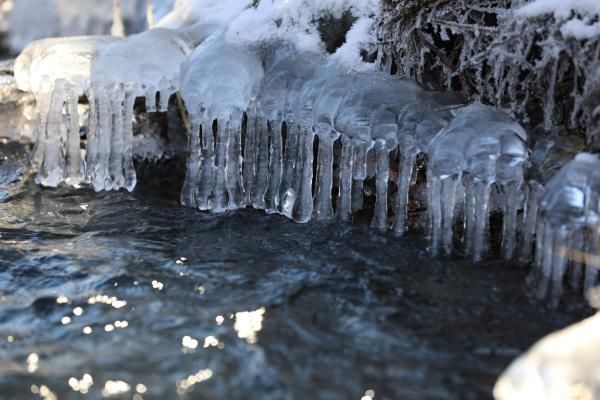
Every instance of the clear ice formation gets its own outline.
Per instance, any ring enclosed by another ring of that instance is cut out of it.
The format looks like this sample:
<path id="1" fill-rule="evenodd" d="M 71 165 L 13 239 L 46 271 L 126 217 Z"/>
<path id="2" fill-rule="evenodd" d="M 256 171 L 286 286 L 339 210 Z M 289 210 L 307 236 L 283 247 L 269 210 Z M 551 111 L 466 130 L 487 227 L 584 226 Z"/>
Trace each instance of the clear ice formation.
<path id="1" fill-rule="evenodd" d="M 463 251 L 476 261 L 484 257 L 488 249 L 490 197 L 493 188 L 498 190 L 503 221 L 502 248 L 503 258 L 524 257 L 536 234 L 543 187 L 524 183 L 524 169 L 527 158 L 527 133 L 510 115 L 475 102 L 466 107 L 443 93 L 425 91 L 413 82 L 395 78 L 380 72 L 359 72 L 345 69 L 319 54 L 300 52 L 280 42 L 256 47 L 228 42 L 225 28 L 215 32 L 216 26 L 196 25 L 178 30 L 159 28 L 122 39 L 107 37 L 82 37 L 43 40 L 30 45 L 16 61 L 15 76 L 21 90 L 33 92 L 38 102 L 39 129 L 34 160 L 39 169 L 37 182 L 48 185 L 91 183 L 96 190 L 133 189 L 136 179 L 132 159 L 132 115 L 135 98 L 145 98 L 147 112 L 166 111 L 169 97 L 178 92 L 185 103 L 191 127 L 188 146 L 187 174 L 181 196 L 182 205 L 218 212 L 250 206 L 272 213 L 279 213 L 298 222 L 333 219 L 350 220 L 355 212 L 362 209 L 368 192 L 364 189 L 374 183 L 375 206 L 371 226 L 401 235 L 405 232 L 410 184 L 414 180 L 417 155 L 423 154 L 427 161 L 427 187 L 429 226 L 433 252 L 450 254 L 461 240 L 453 233 L 458 223 L 464 222 Z M 77 103 L 84 96 L 91 105 L 87 138 L 80 139 Z M 396 197 L 389 195 L 391 165 L 399 164 L 399 172 L 391 183 L 398 188 Z M 524 209 L 524 223 L 517 229 L 518 210 Z M 524 240 L 517 250 L 517 233 Z"/>
<path id="2" fill-rule="evenodd" d="M 494 390 L 494 399 L 499 400 L 519 400 L 542 399 L 551 400 L 574 399 L 596 399 L 600 389 L 600 376 L 598 366 L 600 343 L 600 313 L 545 337 L 538 342 L 529 350 L 513 362 L 497 381 Z"/>
<path id="3" fill-rule="evenodd" d="M 537 296 L 541 299 L 547 299 L 551 306 L 557 306 L 563 291 L 563 282 L 567 276 L 573 288 L 586 291 L 596 285 L 598 277 L 598 253 L 600 249 L 600 160 L 598 156 L 587 153 L 581 153 L 559 170 L 543 187 L 539 186 L 532 203 L 539 203 L 538 219 L 525 222 L 525 230 L 530 233 L 534 228 L 537 235 L 534 267 L 532 274 L 537 286 Z"/>
<path id="4" fill-rule="evenodd" d="M 196 28 L 183 30 L 154 29 L 122 39 L 110 37 L 82 37 L 39 40 L 27 47 L 15 61 L 15 76 L 19 89 L 35 93 L 38 116 L 38 131 L 33 161 L 39 170 L 36 181 L 46 186 L 55 187 L 62 182 L 76 186 L 83 182 L 91 182 L 96 191 L 125 188 L 131 191 L 135 187 L 136 179 L 131 155 L 133 107 L 136 97 L 145 97 L 147 112 L 166 111 L 169 97 L 178 91 L 180 65 L 191 52 L 195 38 L 189 35 L 200 32 Z M 78 102 L 81 96 L 86 97 L 90 105 L 88 133 L 85 143 L 85 152 L 80 151 L 82 145 L 79 128 Z"/>
<path id="5" fill-rule="evenodd" d="M 478 262 L 488 249 L 489 221 L 489 204 L 492 185 L 496 184 L 504 195 L 502 200 L 503 226 L 502 253 L 505 259 L 511 259 L 515 250 L 517 223 L 517 213 L 520 207 L 520 189 L 523 182 L 524 164 L 527 158 L 527 136 L 525 130 L 511 117 L 504 113 L 478 103 L 474 103 L 459 110 L 454 118 L 432 140 L 428 147 L 428 177 L 427 181 L 432 249 L 436 254 L 442 251 L 448 254 L 452 253 L 454 236 L 453 232 L 456 201 L 460 191 L 458 186 L 464 183 L 464 215 L 465 231 L 463 240 L 465 254 Z"/>
<path id="6" fill-rule="evenodd" d="M 404 233 L 409 188 L 417 155 L 424 152 L 429 158 L 428 179 L 431 231 L 434 251 L 452 252 L 456 204 L 463 204 L 466 228 L 465 251 L 475 260 L 481 259 L 487 250 L 490 191 L 495 184 L 503 193 L 502 208 L 504 217 L 503 252 L 506 259 L 512 258 L 516 249 L 517 215 L 521 202 L 527 136 L 523 128 L 507 114 L 477 103 L 459 108 L 440 93 L 427 92 L 412 82 L 391 77 L 379 72 L 361 73 L 345 70 L 312 53 L 300 54 L 285 46 L 274 46 L 261 49 L 242 48 L 228 42 L 221 32 L 200 45 L 182 67 L 181 90 L 193 127 L 189 143 L 188 171 L 182 195 L 182 205 L 218 212 L 250 205 L 270 213 L 280 213 L 302 224 L 311 220 L 351 219 L 352 214 L 363 207 L 365 180 L 375 178 L 375 206 L 372 225 L 381 230 L 393 229 L 398 234 Z M 390 166 L 393 157 L 398 157 L 401 165 L 396 184 L 399 189 L 395 206 L 395 221 L 389 221 L 388 193 Z"/>
<path id="7" fill-rule="evenodd" d="M 256 176 L 255 186 L 259 187 L 263 196 L 266 188 L 268 162 L 266 128 L 262 124 L 257 131 L 259 122 L 250 111 L 251 105 L 255 100 L 263 78 L 264 71 L 261 59 L 256 52 L 229 43 L 225 40 L 222 32 L 218 32 L 195 49 L 188 59 L 181 67 L 181 94 L 189 114 L 191 130 L 189 137 L 187 172 L 181 197 L 182 205 L 217 212 L 234 209 L 244 206 L 244 190 L 241 173 L 241 150 L 243 115 L 248 110 L 247 127 L 247 136 L 253 139 L 254 148 L 246 148 L 247 153 L 259 148 L 249 159 L 246 167 L 253 166 L 263 169 Z"/>

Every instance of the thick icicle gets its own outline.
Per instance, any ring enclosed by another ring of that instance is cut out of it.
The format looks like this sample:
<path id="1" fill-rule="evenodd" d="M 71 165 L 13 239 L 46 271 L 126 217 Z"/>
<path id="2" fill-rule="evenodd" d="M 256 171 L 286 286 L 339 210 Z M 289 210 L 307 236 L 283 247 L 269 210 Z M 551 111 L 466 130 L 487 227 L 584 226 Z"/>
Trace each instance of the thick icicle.
<path id="1" fill-rule="evenodd" d="M 229 135 L 229 137 L 227 171 L 227 185 L 229 196 L 228 210 L 234 210 L 245 206 L 244 199 L 244 189 L 242 184 L 241 167 L 241 131 L 242 115 L 233 115 L 231 120 L 227 127 Z"/>
<path id="2" fill-rule="evenodd" d="M 201 126 L 200 122 L 197 118 L 192 118 L 190 122 L 190 132 L 188 132 L 188 144 L 186 168 L 186 175 L 181 193 L 181 204 L 186 207 L 194 208 L 197 207 L 195 196 L 196 189 L 198 185 L 200 173 L 201 148 L 200 133 Z"/>

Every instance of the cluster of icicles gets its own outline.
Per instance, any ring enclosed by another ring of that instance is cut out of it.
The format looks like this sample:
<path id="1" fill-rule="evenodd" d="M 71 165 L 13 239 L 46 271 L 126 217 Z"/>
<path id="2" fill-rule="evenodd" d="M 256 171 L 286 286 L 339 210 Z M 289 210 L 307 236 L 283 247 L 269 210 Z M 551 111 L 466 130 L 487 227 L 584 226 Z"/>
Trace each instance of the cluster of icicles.
<path id="1" fill-rule="evenodd" d="M 35 157 L 39 170 L 37 181 L 45 185 L 91 183 L 96 190 L 133 189 L 136 180 L 131 157 L 133 103 L 136 97 L 145 97 L 147 111 L 165 111 L 171 94 L 178 92 L 185 103 L 190 120 L 187 173 L 181 195 L 182 205 L 218 213 L 250 206 L 271 213 L 279 213 L 298 222 L 335 219 L 348 220 L 363 207 L 365 180 L 374 178 L 376 200 L 372 226 L 401 235 L 405 232 L 410 188 L 419 153 L 427 159 L 427 189 L 429 232 L 433 254 L 452 254 L 460 241 L 464 254 L 478 262 L 489 252 L 489 223 L 491 196 L 503 215 L 502 254 L 505 259 L 530 260 L 536 235 L 535 255 L 540 297 L 559 300 L 571 247 L 583 255 L 572 262 L 571 282 L 587 288 L 595 284 L 597 274 L 591 254 L 597 253 L 600 176 L 600 161 L 592 155 L 581 155 L 546 184 L 525 181 L 528 153 L 526 132 L 510 115 L 478 103 L 464 105 L 445 93 L 426 91 L 410 81 L 397 79 L 381 72 L 361 73 L 345 69 L 318 55 L 300 53 L 283 44 L 251 49 L 227 42 L 222 32 L 216 32 L 196 47 L 181 32 L 157 29 L 125 39 L 81 38 L 33 43 L 18 60 L 15 73 L 29 79 L 26 89 L 36 93 L 40 118 Z M 86 144 L 80 142 L 78 103 L 80 95 L 88 98 L 90 109 Z M 389 196 L 390 161 L 400 159 L 399 172 L 393 182 L 398 188 L 396 196 Z M 39 73 L 52 70 L 53 80 Z"/>

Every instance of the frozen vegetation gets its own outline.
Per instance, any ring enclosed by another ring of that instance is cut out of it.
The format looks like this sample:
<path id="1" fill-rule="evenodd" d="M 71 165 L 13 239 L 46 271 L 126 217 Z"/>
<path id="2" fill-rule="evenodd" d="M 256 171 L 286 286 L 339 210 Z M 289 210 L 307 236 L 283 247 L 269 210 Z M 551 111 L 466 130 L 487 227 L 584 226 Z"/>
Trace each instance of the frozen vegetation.
<path id="1" fill-rule="evenodd" d="M 586 138 L 589 150 L 594 148 L 598 106 L 597 4 L 584 1 L 560 2 L 540 0 L 530 2 L 448 1 L 433 7 L 417 0 L 402 2 L 331 0 L 311 4 L 301 1 L 257 2 L 243 1 L 183 0 L 154 25 L 152 2 L 143 4 L 151 30 L 128 36 L 83 36 L 35 41 L 26 47 L 14 64 L 18 89 L 35 94 L 38 125 L 33 161 L 38 169 L 37 182 L 47 186 L 92 184 L 95 190 L 133 189 L 136 183 L 132 146 L 142 140 L 133 138 L 132 125 L 135 99 L 144 99 L 146 113 L 166 112 L 174 94 L 184 104 L 188 134 L 187 171 L 181 198 L 182 205 L 218 213 L 248 206 L 284 215 L 298 222 L 334 219 L 351 220 L 357 212 L 372 206 L 371 226 L 403 235 L 409 226 L 409 205 L 420 198 L 427 204 L 427 230 L 433 254 L 463 254 L 477 261 L 490 255 L 492 238 L 501 238 L 501 256 L 508 260 L 535 261 L 534 275 L 539 296 L 557 304 L 566 275 L 574 287 L 588 289 L 596 283 L 596 270 L 591 264 L 598 234 L 595 170 L 598 163 L 595 156 L 555 157 L 556 148 L 560 152 L 561 129 Z M 570 75 L 571 97 L 557 103 L 566 86 L 558 80 Z M 81 125 L 80 102 L 89 103 L 89 113 Z M 490 224 L 491 215 L 502 215 L 501 230 Z M 461 91 L 463 96 L 443 93 L 441 84 Z M 117 22 L 125 10 L 115 6 L 111 12 Z M 147 153 L 161 141 L 147 139 L 153 144 L 139 153 Z M 112 24 L 113 35 L 120 30 L 118 22 Z M 426 183 L 418 176 L 426 168 Z M 535 51 L 536 46 L 556 51 Z"/>

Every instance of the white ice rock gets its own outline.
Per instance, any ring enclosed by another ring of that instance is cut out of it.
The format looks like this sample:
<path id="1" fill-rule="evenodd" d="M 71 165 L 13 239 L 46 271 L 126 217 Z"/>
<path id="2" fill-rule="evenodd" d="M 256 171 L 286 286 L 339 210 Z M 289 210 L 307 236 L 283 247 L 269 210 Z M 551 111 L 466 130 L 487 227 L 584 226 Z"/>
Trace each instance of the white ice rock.
<path id="1" fill-rule="evenodd" d="M 537 294 L 540 299 L 547 298 L 552 306 L 556 306 L 560 300 L 567 266 L 571 265 L 571 280 L 575 287 L 589 289 L 596 284 L 598 275 L 597 255 L 600 250 L 600 157 L 586 153 L 581 153 L 572 161 L 568 163 L 548 181 L 545 187 L 539 209 L 539 219 L 537 227 L 536 260 L 533 273 L 537 286 Z"/>
<path id="2" fill-rule="evenodd" d="M 244 195 L 241 177 L 241 132 L 244 112 L 249 110 L 257 95 L 264 73 L 262 61 L 257 52 L 250 49 L 228 43 L 221 32 L 218 32 L 198 47 L 181 67 L 181 93 L 190 117 L 191 127 L 188 150 L 187 173 L 181 197 L 182 204 L 191 207 L 219 212 L 243 206 Z M 248 125 L 252 124 L 252 118 L 248 117 Z M 268 148 L 261 148 L 261 152 L 268 152 Z"/>
<path id="3" fill-rule="evenodd" d="M 514 361 L 498 380 L 494 388 L 494 396 L 496 400 L 526 400 L 537 399 L 552 400 L 575 399 L 599 399 L 600 392 L 600 313 L 545 337 L 538 342 L 526 353 Z"/>
<path id="4" fill-rule="evenodd" d="M 527 157 L 527 136 L 525 131 L 511 116 L 476 102 L 459 110 L 453 120 L 437 134 L 430 144 L 428 151 L 428 195 L 433 253 L 437 253 L 442 249 L 447 254 L 451 254 L 453 247 L 453 232 L 455 208 L 458 185 L 465 183 L 465 253 L 477 261 L 481 259 L 487 248 L 490 191 L 493 183 L 497 185 L 505 192 L 503 204 L 503 254 L 506 259 L 512 258 L 514 252 L 516 229 L 516 218 L 520 203 L 520 189 L 523 179 L 524 163 Z"/>

